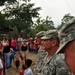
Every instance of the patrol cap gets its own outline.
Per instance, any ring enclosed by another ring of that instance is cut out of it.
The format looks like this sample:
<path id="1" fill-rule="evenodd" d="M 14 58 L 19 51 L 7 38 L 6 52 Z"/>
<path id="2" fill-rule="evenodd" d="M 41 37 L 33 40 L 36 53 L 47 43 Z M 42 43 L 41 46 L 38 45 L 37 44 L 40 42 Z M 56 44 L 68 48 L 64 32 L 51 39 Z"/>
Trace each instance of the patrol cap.
<path id="1" fill-rule="evenodd" d="M 40 38 L 44 36 L 45 35 L 45 31 L 41 31 L 37 33 L 35 38 L 38 39 L 36 38 Z"/>
<path id="2" fill-rule="evenodd" d="M 63 25 L 59 32 L 60 44 L 60 46 L 57 51 L 56 54 L 60 52 L 68 43 L 74 40 L 75 40 L 75 18 L 72 19 Z"/>
<path id="3" fill-rule="evenodd" d="M 42 37 L 40 38 L 44 40 L 52 38 L 58 37 L 58 33 L 57 30 L 50 30 L 46 31 L 46 34 Z"/>

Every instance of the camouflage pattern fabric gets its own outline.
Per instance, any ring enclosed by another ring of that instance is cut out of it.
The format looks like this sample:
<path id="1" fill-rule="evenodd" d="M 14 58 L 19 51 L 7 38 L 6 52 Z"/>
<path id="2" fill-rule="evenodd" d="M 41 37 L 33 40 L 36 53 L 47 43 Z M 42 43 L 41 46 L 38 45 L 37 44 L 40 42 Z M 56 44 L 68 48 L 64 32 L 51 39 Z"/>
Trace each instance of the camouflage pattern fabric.
<path id="1" fill-rule="evenodd" d="M 54 38 L 58 37 L 58 31 L 54 29 L 55 30 L 50 30 L 46 31 L 44 36 L 42 37 L 41 38 L 41 39 L 46 40 L 47 39 Z"/>
<path id="2" fill-rule="evenodd" d="M 44 36 L 45 35 L 45 31 L 41 31 L 37 33 L 35 38 L 38 39 L 36 38 L 40 38 Z"/>
<path id="3" fill-rule="evenodd" d="M 45 57 L 47 53 L 44 49 L 43 51 L 41 45 L 38 52 L 38 57 L 34 70 L 33 74 L 36 75 L 37 75 L 41 72 L 43 63 L 44 61 L 44 57 Z"/>
<path id="4" fill-rule="evenodd" d="M 63 48 L 70 42 L 74 40 L 75 40 L 75 16 L 74 18 L 70 20 L 63 25 L 58 32 L 59 34 L 60 42 L 60 46 L 56 53 L 56 54 L 62 52 L 60 51 L 65 50 Z"/>
<path id="5" fill-rule="evenodd" d="M 55 55 L 54 55 L 49 58 L 47 58 L 49 57 L 45 58 L 44 63 L 42 67 L 42 70 L 40 74 L 36 74 L 39 75 L 72 75 L 72 74 L 67 64 L 66 65 L 64 58 L 65 60 L 64 56 L 65 58 L 64 54 L 57 54 Z"/>

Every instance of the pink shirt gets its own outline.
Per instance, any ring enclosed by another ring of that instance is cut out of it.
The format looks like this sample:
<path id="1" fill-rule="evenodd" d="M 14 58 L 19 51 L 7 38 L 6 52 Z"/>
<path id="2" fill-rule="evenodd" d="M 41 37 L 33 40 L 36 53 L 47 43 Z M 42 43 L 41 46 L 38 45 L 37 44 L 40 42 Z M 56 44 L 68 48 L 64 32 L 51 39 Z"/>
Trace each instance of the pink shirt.
<path id="1" fill-rule="evenodd" d="M 14 47 L 16 47 L 17 42 L 15 42 L 17 41 L 13 39 L 11 42 L 11 46 Z"/>

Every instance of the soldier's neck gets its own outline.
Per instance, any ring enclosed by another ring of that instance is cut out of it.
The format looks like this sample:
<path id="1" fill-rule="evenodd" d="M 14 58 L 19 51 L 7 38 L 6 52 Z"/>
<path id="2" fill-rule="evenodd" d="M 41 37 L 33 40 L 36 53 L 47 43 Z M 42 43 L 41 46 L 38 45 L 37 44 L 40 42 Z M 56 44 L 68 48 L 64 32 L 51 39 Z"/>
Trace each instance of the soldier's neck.
<path id="1" fill-rule="evenodd" d="M 75 75 L 75 50 L 72 49 L 72 50 L 67 49 L 65 52 L 65 59 L 67 63 L 73 74 L 74 75 Z"/>
<path id="2" fill-rule="evenodd" d="M 59 47 L 54 47 L 48 51 L 48 57 L 50 57 L 55 53 L 58 48 Z"/>

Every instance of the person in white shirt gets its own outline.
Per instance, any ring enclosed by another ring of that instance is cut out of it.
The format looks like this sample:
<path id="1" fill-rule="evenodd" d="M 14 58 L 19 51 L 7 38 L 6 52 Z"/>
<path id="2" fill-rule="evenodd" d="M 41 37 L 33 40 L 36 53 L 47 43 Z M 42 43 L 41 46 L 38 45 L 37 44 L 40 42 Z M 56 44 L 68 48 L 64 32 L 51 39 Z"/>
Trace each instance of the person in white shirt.
<path id="1" fill-rule="evenodd" d="M 19 38 L 17 40 L 17 50 L 19 51 L 20 50 L 20 46 L 23 41 L 23 39 L 20 35 Z"/>
<path id="2" fill-rule="evenodd" d="M 31 67 L 32 61 L 31 59 L 26 59 L 25 61 L 24 68 L 25 66 L 24 75 L 33 75 L 32 71 L 30 67 Z"/>

